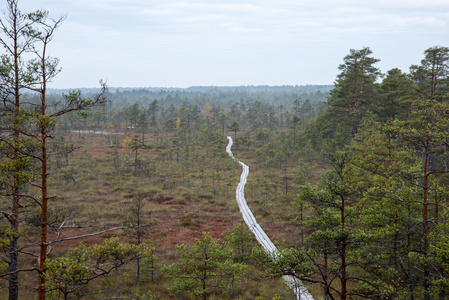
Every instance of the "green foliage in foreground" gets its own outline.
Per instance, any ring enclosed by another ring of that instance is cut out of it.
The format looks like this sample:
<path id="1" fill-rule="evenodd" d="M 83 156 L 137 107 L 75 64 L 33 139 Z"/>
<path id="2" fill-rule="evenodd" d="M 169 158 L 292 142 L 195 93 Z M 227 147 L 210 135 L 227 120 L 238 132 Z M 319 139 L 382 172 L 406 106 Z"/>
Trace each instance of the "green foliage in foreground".
<path id="1" fill-rule="evenodd" d="M 180 261 L 170 265 L 163 267 L 162 272 L 166 272 L 168 277 L 174 278 L 174 283 L 168 288 L 171 292 L 184 294 L 193 298 L 200 297 L 207 300 L 210 295 L 215 294 L 225 297 L 230 297 L 230 295 L 235 295 L 239 287 L 241 278 L 245 272 L 246 266 L 241 263 L 234 263 L 232 259 L 233 254 L 225 248 L 224 244 L 219 242 L 219 240 L 211 238 L 210 234 L 204 233 L 203 240 L 195 239 L 195 244 L 191 246 L 185 245 L 181 245 L 177 246 L 177 251 L 180 257 Z"/>
<path id="2" fill-rule="evenodd" d="M 82 245 L 70 252 L 68 256 L 57 258 L 46 263 L 47 288 L 49 292 L 49 296 L 54 299 L 60 299 L 61 294 L 67 300 L 70 294 L 74 294 L 79 296 L 83 294 L 84 289 L 89 282 L 95 279 L 108 274 L 119 267 L 126 264 L 140 256 L 145 257 L 147 251 L 146 247 L 133 245 L 127 246 L 119 242 L 118 238 L 112 238 L 104 241 L 101 245 L 96 245 L 89 247 Z"/>

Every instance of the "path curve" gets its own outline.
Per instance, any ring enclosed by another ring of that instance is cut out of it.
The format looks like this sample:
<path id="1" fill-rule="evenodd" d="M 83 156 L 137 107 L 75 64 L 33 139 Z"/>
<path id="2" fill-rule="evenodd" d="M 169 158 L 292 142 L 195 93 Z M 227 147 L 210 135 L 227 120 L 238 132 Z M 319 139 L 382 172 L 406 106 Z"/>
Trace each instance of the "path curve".
<path id="1" fill-rule="evenodd" d="M 258 241 L 269 255 L 274 259 L 277 259 L 279 252 L 275 246 L 257 222 L 246 202 L 244 194 L 244 189 L 249 171 L 249 167 L 245 164 L 233 156 L 231 149 L 233 142 L 232 138 L 228 135 L 229 142 L 226 148 L 226 151 L 230 157 L 241 165 L 243 169 L 240 179 L 240 181 L 236 189 L 236 199 L 245 222 L 249 228 L 253 233 Z M 314 300 L 310 293 L 300 280 L 292 276 L 283 276 L 284 279 L 293 290 L 297 300 Z"/>

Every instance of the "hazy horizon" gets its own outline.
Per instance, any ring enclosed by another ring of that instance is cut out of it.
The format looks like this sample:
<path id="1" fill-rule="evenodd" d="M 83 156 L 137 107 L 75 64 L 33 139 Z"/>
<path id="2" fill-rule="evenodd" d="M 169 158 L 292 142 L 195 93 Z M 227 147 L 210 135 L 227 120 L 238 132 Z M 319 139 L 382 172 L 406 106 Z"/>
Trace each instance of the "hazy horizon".
<path id="1" fill-rule="evenodd" d="M 134 86 L 136 87 L 128 86 L 111 86 L 107 85 L 108 88 L 113 89 L 149 89 L 153 90 L 168 89 L 177 89 L 181 90 L 196 89 L 201 88 L 199 89 L 214 88 L 222 89 L 231 88 L 266 88 L 294 88 L 322 86 L 325 87 L 333 87 L 333 84 L 309 84 L 303 85 L 297 84 L 299 85 L 231 85 L 227 86 L 217 85 L 210 85 L 204 86 L 200 85 L 196 86 L 181 87 L 171 86 Z M 78 87 L 74 86 L 72 87 L 62 88 L 54 87 L 50 87 L 49 90 L 55 90 L 78 89 L 100 89 L 100 87 Z"/>

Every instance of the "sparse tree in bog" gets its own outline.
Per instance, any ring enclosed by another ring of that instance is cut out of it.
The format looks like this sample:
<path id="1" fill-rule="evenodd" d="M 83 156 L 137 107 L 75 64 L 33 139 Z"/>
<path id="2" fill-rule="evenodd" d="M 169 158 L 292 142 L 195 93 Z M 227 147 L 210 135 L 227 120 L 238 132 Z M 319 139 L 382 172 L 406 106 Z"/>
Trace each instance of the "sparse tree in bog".
<path id="1" fill-rule="evenodd" d="M 134 245 L 140 246 L 144 242 L 144 238 L 146 230 L 148 226 L 148 220 L 147 220 L 149 213 L 146 205 L 145 204 L 145 200 L 142 195 L 137 195 L 133 200 L 132 204 L 124 224 L 125 230 L 132 237 L 135 242 Z M 136 260 L 136 265 L 137 269 L 136 274 L 136 284 L 139 284 L 140 280 L 141 270 L 141 260 L 140 253 L 137 253 Z"/>
<path id="2" fill-rule="evenodd" d="M 131 128 L 135 128 L 137 125 L 139 118 L 141 110 L 140 109 L 139 104 L 136 103 L 126 108 L 125 113 L 127 117 L 127 121 L 129 121 L 129 124 Z"/>
<path id="3" fill-rule="evenodd" d="M 146 248 L 145 255 L 143 258 L 142 266 L 141 267 L 141 271 L 144 278 L 148 278 L 152 281 L 156 280 L 155 279 L 156 267 L 156 262 L 158 258 L 155 254 L 156 250 L 155 247 L 148 247 L 150 248 Z M 139 257 L 142 258 L 142 254 L 139 254 Z"/>
<path id="4" fill-rule="evenodd" d="M 138 150 L 140 147 L 140 143 L 138 140 L 138 136 L 136 135 L 134 135 L 129 142 L 130 155 L 132 150 L 134 153 L 134 175 L 136 175 L 139 167 Z"/>
<path id="5" fill-rule="evenodd" d="M 279 107 L 279 116 L 280 114 L 279 128 L 282 129 L 283 127 L 283 121 L 284 113 L 283 115 L 284 106 L 281 104 Z"/>
<path id="6" fill-rule="evenodd" d="M 158 124 L 157 119 L 157 111 L 160 109 L 157 98 L 156 100 L 155 98 L 150 104 L 148 110 L 150 118 L 150 126 L 154 128 L 156 128 Z"/>
<path id="7" fill-rule="evenodd" d="M 203 111 L 205 117 L 208 122 L 211 122 L 212 118 L 213 120 L 214 114 L 215 113 L 213 113 L 210 105 L 209 102 L 206 102 L 205 107 Z"/>
<path id="8" fill-rule="evenodd" d="M 236 121 L 235 121 L 229 126 L 229 130 L 235 133 L 234 134 L 236 137 L 238 130 L 239 132 L 240 126 L 240 124 Z"/>
<path id="9" fill-rule="evenodd" d="M 163 267 L 162 272 L 165 272 L 169 278 L 174 278 L 174 283 L 168 288 L 172 292 L 199 298 L 206 300 L 214 294 L 229 295 L 235 294 L 239 286 L 241 278 L 245 271 L 246 265 L 239 263 L 233 263 L 231 254 L 219 240 L 211 238 L 209 233 L 204 233 L 203 240 L 195 239 L 195 243 L 193 246 L 181 245 L 177 246 L 177 250 L 180 257 L 180 261 L 170 265 Z"/>
<path id="10" fill-rule="evenodd" d="M 291 121 L 290 128 L 292 129 L 293 133 L 292 139 L 293 141 L 293 147 L 295 146 L 296 142 L 296 137 L 299 125 L 300 125 L 301 121 L 300 117 L 296 115 L 294 115 Z"/>
<path id="11" fill-rule="evenodd" d="M 228 243 L 233 246 L 233 251 L 234 259 L 238 262 L 246 262 L 250 257 L 255 244 L 254 236 L 248 228 L 245 223 L 236 223 L 233 227 L 231 232 L 226 237 Z"/>
<path id="12" fill-rule="evenodd" d="M 225 112 L 223 108 L 221 108 L 218 115 L 218 123 L 219 123 L 221 128 L 222 136 L 225 137 L 225 129 L 226 121 L 228 117 L 228 116 Z"/>
<path id="13" fill-rule="evenodd" d="M 138 120 L 137 126 L 142 135 L 142 146 L 145 146 L 145 134 L 148 128 L 149 123 L 147 117 L 148 117 L 145 111 L 144 111 L 140 113 Z"/>

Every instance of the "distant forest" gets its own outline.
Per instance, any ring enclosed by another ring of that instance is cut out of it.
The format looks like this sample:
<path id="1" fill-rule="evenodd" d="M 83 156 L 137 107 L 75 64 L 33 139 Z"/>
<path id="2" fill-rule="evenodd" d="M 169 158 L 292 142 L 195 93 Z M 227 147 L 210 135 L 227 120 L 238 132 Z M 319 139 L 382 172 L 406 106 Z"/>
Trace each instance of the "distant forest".
<path id="1" fill-rule="evenodd" d="M 286 86 L 269 86 L 263 85 L 261 86 L 197 86 L 186 88 L 159 88 L 155 87 L 133 88 L 109 87 L 107 98 L 112 107 L 117 108 L 132 104 L 146 105 L 153 100 L 157 100 L 163 107 L 173 105 L 177 107 L 187 102 L 190 105 L 196 105 L 203 107 L 207 101 L 211 106 L 220 105 L 227 110 L 233 103 L 257 101 L 272 105 L 277 105 L 284 104 L 287 108 L 293 105 L 294 100 L 301 99 L 308 99 L 312 102 L 327 102 L 330 92 L 333 88 L 333 85 L 308 85 Z M 48 89 L 49 96 L 58 99 L 63 94 L 69 92 L 74 89 Z M 92 95 L 99 92 L 99 88 L 73 88 L 86 95 Z"/>

